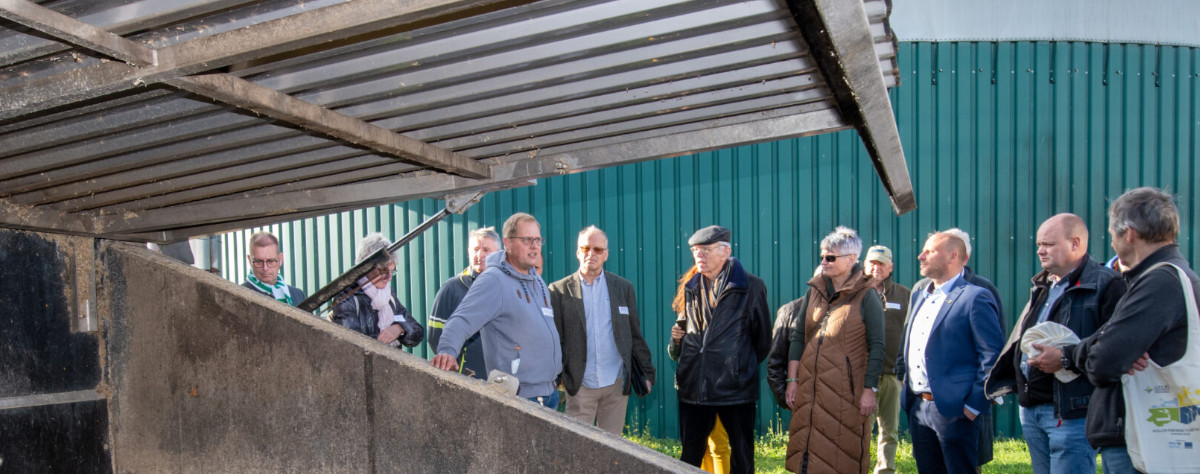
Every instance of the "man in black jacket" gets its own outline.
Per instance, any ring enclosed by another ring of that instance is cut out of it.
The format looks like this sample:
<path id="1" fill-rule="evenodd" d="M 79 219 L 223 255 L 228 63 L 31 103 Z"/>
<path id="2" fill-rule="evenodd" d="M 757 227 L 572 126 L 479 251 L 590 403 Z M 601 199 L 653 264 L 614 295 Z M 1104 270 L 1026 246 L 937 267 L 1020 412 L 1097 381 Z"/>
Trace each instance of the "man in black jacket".
<path id="1" fill-rule="evenodd" d="M 1176 242 L 1180 227 L 1178 210 L 1170 194 L 1155 188 L 1144 187 L 1128 191 L 1113 202 L 1109 209 L 1109 232 L 1112 237 L 1112 247 L 1128 270 L 1124 275 L 1129 288 L 1116 306 L 1108 323 L 1075 346 L 1066 346 L 1061 351 L 1053 347 L 1033 346 L 1045 352 L 1029 360 L 1030 365 L 1048 374 L 1063 368 L 1080 371 L 1095 385 L 1086 419 L 1087 437 L 1091 446 L 1099 448 L 1105 472 L 1135 472 L 1124 441 L 1125 409 L 1121 376 L 1133 370 L 1143 370 L 1149 359 L 1160 365 L 1167 365 L 1180 359 L 1186 351 L 1187 335 L 1187 310 L 1182 287 L 1175 269 L 1168 266 L 1154 267 L 1160 263 L 1170 263 L 1184 270 L 1193 291 L 1200 286 L 1200 279 L 1183 257 Z"/>
<path id="2" fill-rule="evenodd" d="M 707 440 L 718 415 L 728 435 L 731 451 L 731 472 L 736 473 L 754 472 L 753 431 L 759 378 L 758 367 L 769 351 L 771 323 L 764 282 L 744 269 L 738 259 L 731 257 L 730 230 L 719 226 L 710 226 L 697 231 L 688 241 L 696 265 L 682 277 L 673 305 L 678 319 L 672 330 L 668 354 L 679 363 L 675 372 L 680 414 L 679 418 L 682 446 L 681 459 L 699 468 L 707 445 Z"/>
<path id="3" fill-rule="evenodd" d="M 487 256 L 501 249 L 501 238 L 492 227 L 483 227 L 470 232 L 468 242 L 467 254 L 469 265 L 465 270 L 443 282 L 436 293 L 429 318 L 428 342 L 431 353 L 436 353 L 444 325 L 460 304 L 477 276 L 485 270 Z M 459 372 L 468 374 L 478 379 L 487 380 L 488 375 L 483 356 L 483 349 L 479 333 L 474 333 L 464 344 L 459 353 Z"/>
<path id="4" fill-rule="evenodd" d="M 1019 349 L 1022 338 L 1032 326 L 1048 321 L 1066 326 L 1080 339 L 1090 336 L 1109 319 L 1116 304 L 1125 291 L 1125 283 L 1116 272 L 1088 257 L 1088 230 L 1082 219 L 1073 214 L 1059 214 L 1045 221 L 1038 230 L 1036 240 L 1037 252 L 1043 271 L 1033 277 L 1031 295 L 985 384 L 985 391 L 993 399 L 1016 391 L 1021 423 L 1035 474 L 1094 472 L 1096 453 L 1087 443 L 1084 419 L 1093 387 L 1086 377 L 1080 377 L 1077 371 L 1057 375 L 1029 367 L 1026 355 Z"/>

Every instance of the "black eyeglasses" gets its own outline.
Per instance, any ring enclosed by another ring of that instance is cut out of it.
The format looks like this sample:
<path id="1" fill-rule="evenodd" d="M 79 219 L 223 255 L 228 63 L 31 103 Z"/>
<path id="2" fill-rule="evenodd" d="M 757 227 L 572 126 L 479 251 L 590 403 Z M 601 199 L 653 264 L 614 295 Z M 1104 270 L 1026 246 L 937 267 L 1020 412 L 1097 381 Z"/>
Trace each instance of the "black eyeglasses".
<path id="1" fill-rule="evenodd" d="M 262 259 L 252 259 L 251 262 L 254 267 L 258 268 L 262 268 L 266 267 L 273 268 L 280 264 L 280 260 L 276 259 L 260 260 Z"/>
<path id="2" fill-rule="evenodd" d="M 833 263 L 839 258 L 849 256 L 852 254 L 847 254 L 843 255 L 825 255 L 818 257 L 828 263 Z"/>

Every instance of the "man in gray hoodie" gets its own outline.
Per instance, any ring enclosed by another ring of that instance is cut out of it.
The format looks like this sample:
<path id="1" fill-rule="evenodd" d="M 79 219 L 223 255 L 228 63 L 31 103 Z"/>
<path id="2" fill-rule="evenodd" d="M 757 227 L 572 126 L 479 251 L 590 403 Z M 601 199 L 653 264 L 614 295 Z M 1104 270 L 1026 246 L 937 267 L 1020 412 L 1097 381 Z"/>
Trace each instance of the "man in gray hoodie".
<path id="1" fill-rule="evenodd" d="M 518 395 L 557 410 L 558 400 L 555 379 L 562 370 L 562 355 L 547 286 L 535 269 L 542 245 L 540 226 L 534 216 L 519 212 L 511 216 L 502 227 L 504 249 L 488 256 L 486 270 L 477 277 L 458 307 L 446 322 L 432 365 L 443 370 L 458 370 L 457 355 L 466 338 L 478 332 L 482 341 L 485 365 L 488 371 L 497 370 L 513 375 L 520 381 Z"/>

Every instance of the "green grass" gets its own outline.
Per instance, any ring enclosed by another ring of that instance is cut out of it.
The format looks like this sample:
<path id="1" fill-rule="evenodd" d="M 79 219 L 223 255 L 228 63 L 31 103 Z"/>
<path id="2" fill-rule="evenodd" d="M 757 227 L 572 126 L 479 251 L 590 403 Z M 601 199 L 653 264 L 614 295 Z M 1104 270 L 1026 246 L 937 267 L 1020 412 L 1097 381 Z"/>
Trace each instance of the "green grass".
<path id="1" fill-rule="evenodd" d="M 994 459 L 983 467 L 982 472 L 999 474 L 1032 473 L 1027 447 L 1022 439 L 996 439 L 994 445 Z M 755 443 L 755 461 L 756 471 L 762 473 L 785 473 L 784 462 L 787 441 L 786 430 L 773 427 L 770 431 Z M 644 434 L 627 436 L 630 440 L 675 458 L 679 457 L 681 450 L 679 441 L 670 439 L 654 438 Z M 916 464 L 911 454 L 912 448 L 910 439 L 902 438 L 897 453 L 897 472 L 908 473 L 917 473 Z M 872 441 L 871 446 L 872 463 L 875 458 L 875 445 Z"/>

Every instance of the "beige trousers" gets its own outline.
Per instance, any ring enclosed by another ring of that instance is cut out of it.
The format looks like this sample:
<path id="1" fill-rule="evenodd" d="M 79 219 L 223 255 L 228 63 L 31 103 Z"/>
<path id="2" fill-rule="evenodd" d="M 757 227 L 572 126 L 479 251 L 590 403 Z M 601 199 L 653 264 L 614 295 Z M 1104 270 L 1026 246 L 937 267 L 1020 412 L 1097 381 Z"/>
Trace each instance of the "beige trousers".
<path id="1" fill-rule="evenodd" d="M 575 418 L 587 424 L 594 424 L 602 429 L 618 436 L 622 435 L 628 403 L 628 396 L 622 394 L 624 382 L 623 378 L 618 377 L 613 385 L 600 388 L 589 388 L 581 386 L 577 394 L 573 396 L 566 394 L 566 414 Z"/>

